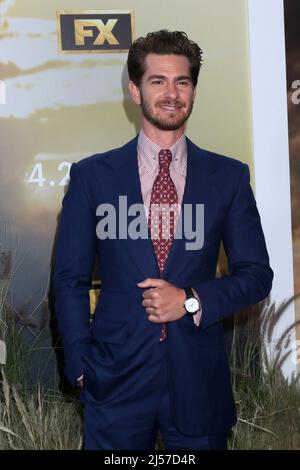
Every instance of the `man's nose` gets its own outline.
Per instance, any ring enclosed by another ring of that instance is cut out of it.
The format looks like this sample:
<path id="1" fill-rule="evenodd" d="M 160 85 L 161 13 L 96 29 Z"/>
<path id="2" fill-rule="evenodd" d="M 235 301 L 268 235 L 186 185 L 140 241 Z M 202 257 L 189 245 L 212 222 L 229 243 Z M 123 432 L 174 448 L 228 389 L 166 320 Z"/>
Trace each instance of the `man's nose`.
<path id="1" fill-rule="evenodd" d="M 166 92 L 166 96 L 172 99 L 175 99 L 179 97 L 178 89 L 175 83 L 171 82 L 169 82 L 167 86 Z"/>

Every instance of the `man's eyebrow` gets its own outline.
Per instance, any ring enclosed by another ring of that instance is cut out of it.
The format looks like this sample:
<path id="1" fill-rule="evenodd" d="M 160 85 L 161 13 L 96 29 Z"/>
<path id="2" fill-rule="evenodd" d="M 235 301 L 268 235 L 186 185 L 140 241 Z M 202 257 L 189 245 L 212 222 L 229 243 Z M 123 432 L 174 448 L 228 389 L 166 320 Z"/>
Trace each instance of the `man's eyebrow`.
<path id="1" fill-rule="evenodd" d="M 191 77 L 190 76 L 182 75 L 184 76 L 180 76 L 175 79 L 177 80 L 185 80 L 192 81 Z"/>
<path id="2" fill-rule="evenodd" d="M 167 78 L 163 75 L 156 75 L 154 74 L 150 76 L 149 75 L 148 80 L 157 79 L 163 79 Z"/>
<path id="3" fill-rule="evenodd" d="M 163 75 L 158 75 L 152 74 L 154 75 L 149 76 L 147 80 L 149 81 L 153 79 L 166 79 L 167 77 Z M 183 75 L 181 76 L 175 77 L 175 80 L 185 80 L 192 81 L 191 77 L 189 76 Z"/>

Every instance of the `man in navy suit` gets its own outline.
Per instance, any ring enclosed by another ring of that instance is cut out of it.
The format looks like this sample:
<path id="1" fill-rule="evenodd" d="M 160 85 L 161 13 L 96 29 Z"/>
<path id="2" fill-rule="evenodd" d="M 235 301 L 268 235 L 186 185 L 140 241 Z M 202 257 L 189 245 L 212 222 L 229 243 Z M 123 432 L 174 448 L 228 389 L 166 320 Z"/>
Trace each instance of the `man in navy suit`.
<path id="1" fill-rule="evenodd" d="M 123 147 L 92 156 L 72 165 L 68 190 L 64 198 L 57 244 L 54 283 L 58 322 L 64 345 L 67 377 L 72 384 L 79 384 L 85 407 L 84 423 L 85 449 L 154 449 L 156 433 L 160 430 L 166 449 L 226 449 L 227 431 L 237 422 L 229 368 L 225 352 L 222 319 L 266 297 L 271 289 L 273 274 L 270 266 L 259 215 L 249 181 L 249 168 L 242 162 L 198 148 L 184 135 L 184 125 L 192 110 L 203 52 L 185 33 L 162 30 L 138 39 L 131 46 L 128 57 L 129 89 L 133 100 L 142 109 L 142 123 L 139 135 Z M 89 291 L 96 257 L 102 282 L 100 299 L 90 322 Z M 216 279 L 216 268 L 221 240 L 228 259 L 229 275 Z"/>

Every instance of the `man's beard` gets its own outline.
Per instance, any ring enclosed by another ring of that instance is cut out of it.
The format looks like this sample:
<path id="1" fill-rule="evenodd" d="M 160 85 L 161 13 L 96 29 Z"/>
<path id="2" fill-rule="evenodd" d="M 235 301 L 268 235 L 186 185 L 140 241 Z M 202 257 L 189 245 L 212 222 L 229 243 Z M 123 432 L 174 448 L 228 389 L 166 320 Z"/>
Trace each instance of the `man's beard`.
<path id="1" fill-rule="evenodd" d="M 145 118 L 153 125 L 160 130 L 167 131 L 174 131 L 182 127 L 189 117 L 192 111 L 194 102 L 192 101 L 190 105 L 187 109 L 187 113 L 183 116 L 181 116 L 175 120 L 171 118 L 162 118 L 158 116 L 153 115 L 151 111 L 151 107 L 148 102 L 144 99 L 141 93 L 141 106 L 142 112 Z M 165 105 L 172 105 L 184 107 L 186 106 L 176 99 L 175 101 L 169 100 L 159 101 L 155 106 L 157 107 Z"/>

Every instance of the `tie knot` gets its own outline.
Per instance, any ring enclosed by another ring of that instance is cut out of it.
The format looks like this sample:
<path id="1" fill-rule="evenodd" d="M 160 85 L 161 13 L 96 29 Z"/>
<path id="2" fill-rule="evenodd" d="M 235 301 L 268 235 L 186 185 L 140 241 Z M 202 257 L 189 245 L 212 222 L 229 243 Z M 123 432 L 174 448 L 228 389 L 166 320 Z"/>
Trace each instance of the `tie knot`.
<path id="1" fill-rule="evenodd" d="M 170 150 L 168 149 L 164 149 L 159 151 L 159 165 L 160 169 L 165 168 L 169 169 L 172 159 L 172 154 Z"/>

